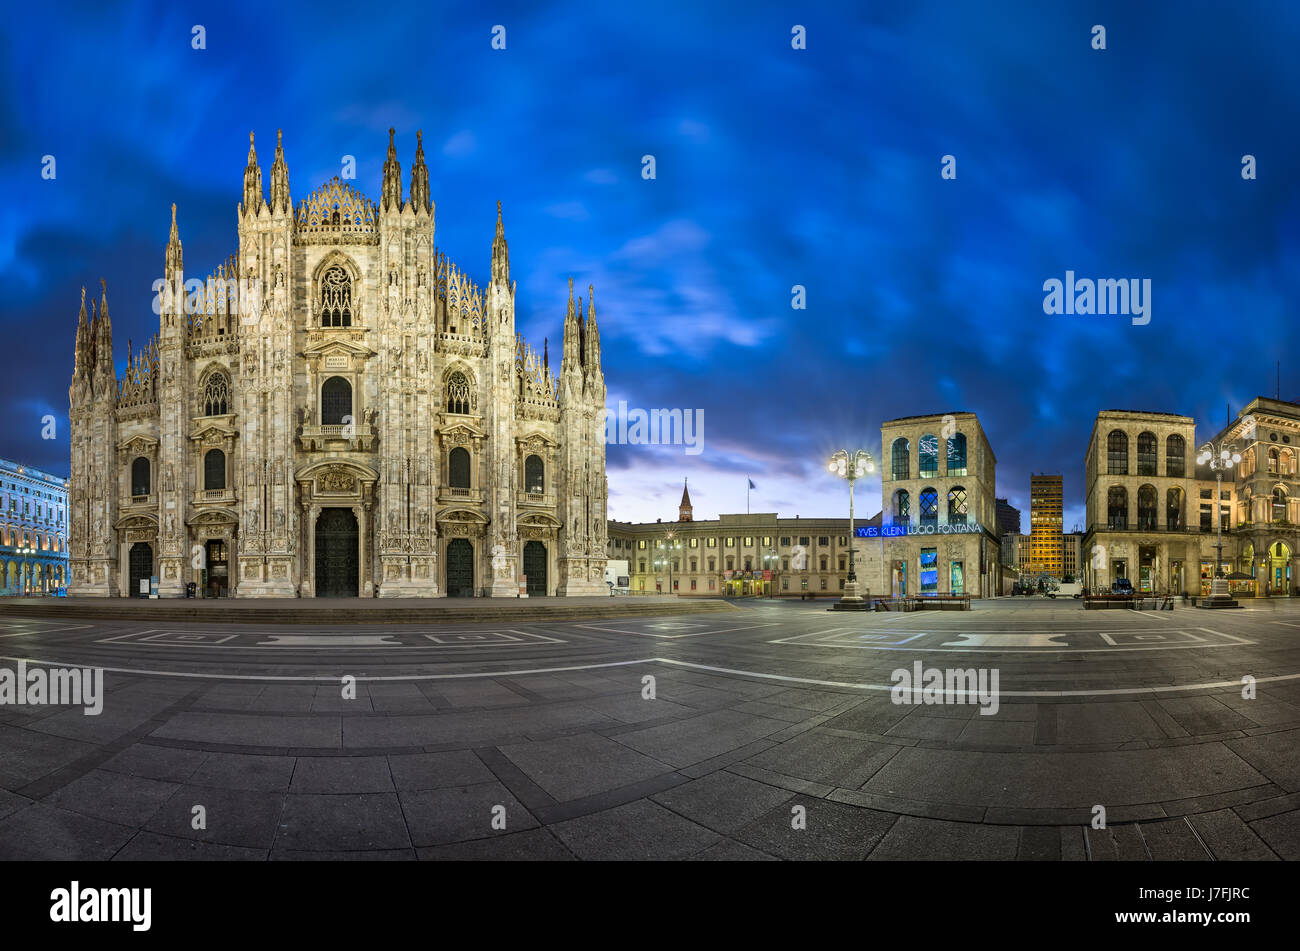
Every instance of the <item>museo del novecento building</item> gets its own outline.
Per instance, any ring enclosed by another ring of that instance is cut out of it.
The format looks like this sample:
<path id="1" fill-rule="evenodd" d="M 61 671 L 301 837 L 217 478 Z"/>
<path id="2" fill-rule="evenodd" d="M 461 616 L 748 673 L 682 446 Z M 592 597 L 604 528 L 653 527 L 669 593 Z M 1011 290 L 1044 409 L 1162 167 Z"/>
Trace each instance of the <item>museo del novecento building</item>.
<path id="1" fill-rule="evenodd" d="M 1110 410 L 1097 414 L 1085 461 L 1087 524 L 1081 554 L 1081 569 L 1086 585 L 1107 590 L 1116 578 L 1129 578 L 1137 591 L 1208 596 L 1217 558 L 1215 510 L 1221 527 L 1223 568 L 1234 596 L 1276 596 L 1293 594 L 1300 584 L 1300 478 L 1297 474 L 1297 456 L 1300 452 L 1300 404 L 1258 396 L 1210 440 L 1216 448 L 1231 444 L 1241 456 L 1241 463 L 1224 472 L 1220 499 L 1213 470 L 1196 464 L 1200 446 L 1192 417 L 1164 413 Z"/>
<path id="2" fill-rule="evenodd" d="M 882 423 L 882 524 L 879 529 L 883 588 L 893 596 L 967 595 L 980 598 L 997 596 L 1003 590 L 996 498 L 996 458 L 976 414 L 970 411 L 899 418 Z M 857 532 L 869 536 L 870 527 Z"/>
<path id="3" fill-rule="evenodd" d="M 83 288 L 70 397 L 71 475 L 69 490 L 70 596 L 133 596 L 155 576 L 162 596 L 180 596 L 192 582 L 203 596 L 497 596 L 602 594 L 606 556 L 605 388 L 594 305 L 569 295 L 560 374 L 515 332 L 515 297 L 499 203 L 487 285 L 482 289 L 437 249 L 427 166 L 419 144 L 405 197 L 391 129 L 378 205 L 336 177 L 293 206 L 283 147 L 277 142 L 267 201 L 251 136 L 234 254 L 203 283 L 185 281 L 175 205 L 158 297 L 159 331 L 116 375 L 106 290 L 88 319 Z"/>

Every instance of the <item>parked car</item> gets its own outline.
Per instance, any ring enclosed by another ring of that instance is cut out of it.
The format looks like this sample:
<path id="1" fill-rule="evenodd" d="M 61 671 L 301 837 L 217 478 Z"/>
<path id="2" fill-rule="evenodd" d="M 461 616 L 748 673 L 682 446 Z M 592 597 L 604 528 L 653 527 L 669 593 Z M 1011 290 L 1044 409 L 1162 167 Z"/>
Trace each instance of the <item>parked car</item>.
<path id="1" fill-rule="evenodd" d="M 1134 591 L 1130 578 L 1117 578 L 1112 582 L 1111 589 L 1111 594 L 1124 595 L 1132 595 Z"/>

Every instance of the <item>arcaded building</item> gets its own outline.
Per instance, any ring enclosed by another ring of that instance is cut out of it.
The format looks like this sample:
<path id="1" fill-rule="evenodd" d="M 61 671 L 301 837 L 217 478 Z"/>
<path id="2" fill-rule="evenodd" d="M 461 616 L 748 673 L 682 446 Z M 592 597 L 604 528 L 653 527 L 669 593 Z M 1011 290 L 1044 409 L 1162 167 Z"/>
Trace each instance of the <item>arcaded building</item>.
<path id="1" fill-rule="evenodd" d="M 83 288 L 71 388 L 70 595 L 127 596 L 156 576 L 161 596 L 180 596 L 191 582 L 206 596 L 340 597 L 573 595 L 602 593 L 606 555 L 605 388 L 594 302 L 569 295 L 559 374 L 552 373 L 547 345 L 538 351 L 515 332 L 515 291 L 499 203 L 485 284 L 478 284 L 435 245 L 435 214 L 422 146 L 417 145 L 406 194 L 391 129 L 378 204 L 336 177 L 294 205 L 283 147 L 277 139 L 268 201 L 251 135 L 234 253 L 204 281 L 185 279 L 175 205 L 157 292 L 158 334 L 128 356 L 124 375 L 117 376 L 106 290 L 88 312 Z"/>
<path id="2" fill-rule="evenodd" d="M 995 497 L 996 459 L 975 413 L 961 412 L 894 419 L 882 424 L 882 506 L 883 566 L 890 595 L 967 595 L 989 598 L 999 593 L 1000 548 Z"/>
<path id="3" fill-rule="evenodd" d="M 1216 449 L 1231 445 L 1241 456 L 1241 463 L 1223 473 L 1222 489 L 1217 489 L 1214 471 L 1195 463 L 1200 447 L 1191 417 L 1151 412 L 1106 411 L 1097 415 L 1085 463 L 1088 523 L 1080 562 L 1086 584 L 1107 589 L 1116 578 L 1128 577 L 1136 590 L 1158 593 L 1208 594 L 1216 565 L 1216 517 L 1222 528 L 1222 566 L 1234 595 L 1287 595 L 1295 590 L 1300 546 L 1300 483 L 1297 479 L 1297 453 L 1300 449 L 1300 404 L 1259 396 L 1210 439 Z"/>

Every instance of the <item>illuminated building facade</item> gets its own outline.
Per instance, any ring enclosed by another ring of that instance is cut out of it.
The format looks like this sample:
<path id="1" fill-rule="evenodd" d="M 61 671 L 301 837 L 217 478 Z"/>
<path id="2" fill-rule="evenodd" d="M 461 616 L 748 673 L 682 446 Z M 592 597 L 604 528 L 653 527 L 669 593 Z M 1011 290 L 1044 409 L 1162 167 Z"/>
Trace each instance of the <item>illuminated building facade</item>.
<path id="1" fill-rule="evenodd" d="M 1216 514 L 1223 531 L 1223 568 L 1234 596 L 1284 596 L 1295 592 L 1300 563 L 1300 481 L 1297 477 L 1297 455 L 1300 451 L 1300 404 L 1259 396 L 1210 439 L 1216 446 L 1231 444 L 1242 457 L 1241 463 L 1224 473 L 1220 499 L 1215 499 L 1216 481 L 1208 466 L 1195 465 L 1200 444 L 1191 417 L 1160 413 L 1109 411 L 1098 414 L 1086 456 L 1087 526 L 1082 543 L 1081 561 L 1085 584 L 1107 588 L 1115 578 L 1126 577 L 1141 591 L 1208 594 L 1216 565 Z"/>
<path id="2" fill-rule="evenodd" d="M 237 218 L 237 251 L 206 280 L 185 280 L 175 205 L 158 293 L 159 332 L 116 372 L 106 290 L 89 317 L 83 288 L 71 387 L 70 594 L 101 597 L 135 596 L 155 578 L 160 596 L 181 597 L 191 583 L 206 597 L 404 597 L 604 594 L 606 503 L 603 370 L 594 303 L 575 303 L 571 279 L 559 373 L 516 332 L 515 293 L 499 203 L 487 282 L 481 287 L 437 249 L 427 164 L 418 144 L 406 195 L 391 130 L 378 204 L 336 176 L 294 206 L 283 148 L 277 141 L 268 198 L 251 138 Z"/>
<path id="3" fill-rule="evenodd" d="M 689 498 L 683 494 L 682 514 L 675 522 L 630 523 L 609 521 L 607 559 L 629 561 L 630 594 L 674 593 L 680 595 L 813 597 L 840 596 L 848 579 L 849 527 L 847 518 L 780 518 L 776 513 L 724 514 L 713 520 L 682 517 L 689 508 Z M 859 589 L 863 596 L 884 594 L 880 566 L 882 551 L 878 517 L 856 521 L 855 529 L 876 530 L 875 537 L 858 537 L 854 560 Z"/>
<path id="4" fill-rule="evenodd" d="M 36 468 L 0 459 L 0 595 L 50 594 L 67 583 L 68 555 L 67 537 L 68 523 L 68 481 Z"/>
<path id="5" fill-rule="evenodd" d="M 1063 572 L 1062 520 L 1063 512 L 1062 477 L 1058 475 L 1031 475 L 1031 503 L 1030 572 L 1035 575 L 1046 574 L 1059 580 Z"/>
<path id="6" fill-rule="evenodd" d="M 882 423 L 882 528 L 886 582 L 891 595 L 967 595 L 986 598 L 999 593 L 998 566 L 1000 557 L 995 498 L 996 459 L 975 413 L 962 412 L 895 419 Z"/>

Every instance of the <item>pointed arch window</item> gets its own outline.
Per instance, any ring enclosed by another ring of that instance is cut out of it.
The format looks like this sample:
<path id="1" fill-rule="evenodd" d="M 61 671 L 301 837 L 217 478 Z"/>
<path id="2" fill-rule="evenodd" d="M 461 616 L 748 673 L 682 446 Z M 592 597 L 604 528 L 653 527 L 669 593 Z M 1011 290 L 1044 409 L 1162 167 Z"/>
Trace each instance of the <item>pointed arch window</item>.
<path id="1" fill-rule="evenodd" d="M 321 325 L 325 327 L 348 327 L 352 325 L 353 302 L 351 278 L 343 267 L 336 265 L 327 269 L 321 279 Z"/>
<path id="2" fill-rule="evenodd" d="M 458 372 L 451 374 L 447 384 L 446 398 L 447 412 L 457 414 L 469 414 L 471 410 L 471 396 L 469 383 L 463 373 Z"/>
<path id="3" fill-rule="evenodd" d="M 229 414 L 230 400 L 230 383 L 229 378 L 223 371 L 213 371 L 206 379 L 201 398 L 201 416 L 220 416 Z"/>

